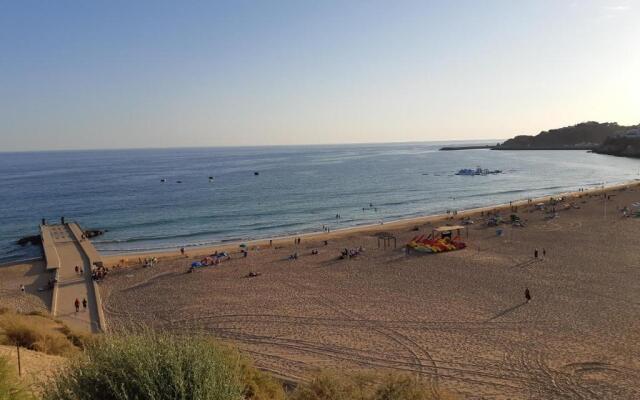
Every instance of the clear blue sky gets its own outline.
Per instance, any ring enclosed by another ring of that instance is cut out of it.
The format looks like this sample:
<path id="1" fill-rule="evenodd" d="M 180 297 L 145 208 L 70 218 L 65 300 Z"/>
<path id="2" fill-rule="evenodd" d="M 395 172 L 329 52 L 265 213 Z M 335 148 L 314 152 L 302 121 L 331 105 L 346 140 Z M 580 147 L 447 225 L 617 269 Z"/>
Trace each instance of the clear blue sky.
<path id="1" fill-rule="evenodd" d="M 227 2 L 99 1 L 15 1 L 0 1 L 0 151 L 43 149 L 293 144 L 501 138 L 592 120 L 635 124 L 640 122 L 640 1 L 589 0 L 475 1 L 231 1 Z"/>

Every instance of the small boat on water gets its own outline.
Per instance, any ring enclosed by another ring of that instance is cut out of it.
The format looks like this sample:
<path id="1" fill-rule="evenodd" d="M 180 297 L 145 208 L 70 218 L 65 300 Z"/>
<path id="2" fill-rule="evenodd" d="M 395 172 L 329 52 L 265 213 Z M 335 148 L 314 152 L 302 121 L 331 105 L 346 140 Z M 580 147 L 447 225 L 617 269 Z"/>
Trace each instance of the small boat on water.
<path id="1" fill-rule="evenodd" d="M 495 170 L 483 169 L 479 166 L 475 168 L 477 169 L 460 169 L 456 174 L 456 175 L 467 176 L 475 176 L 479 175 L 483 176 L 502 173 L 502 171 L 500 170 Z"/>

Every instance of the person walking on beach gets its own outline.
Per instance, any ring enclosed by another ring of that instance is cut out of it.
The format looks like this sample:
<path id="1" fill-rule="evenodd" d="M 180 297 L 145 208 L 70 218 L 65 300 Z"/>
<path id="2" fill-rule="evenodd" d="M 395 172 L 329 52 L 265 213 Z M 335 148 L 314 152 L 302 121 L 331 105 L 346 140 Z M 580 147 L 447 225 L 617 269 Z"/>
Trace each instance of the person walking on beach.
<path id="1" fill-rule="evenodd" d="M 181 247 L 180 250 L 181 255 L 185 256 L 183 255 L 185 255 L 185 251 L 184 247 Z"/>
<path id="2" fill-rule="evenodd" d="M 24 295 L 25 291 L 25 287 L 22 283 L 20 286 L 21 293 L 22 292 Z"/>
<path id="3" fill-rule="evenodd" d="M 76 313 L 79 312 L 80 302 L 78 298 L 76 298 L 74 304 L 76 312 Z"/>
<path id="4" fill-rule="evenodd" d="M 547 249 L 543 248 L 542 253 L 542 257 L 545 258 L 546 256 L 546 250 Z"/>
<path id="5" fill-rule="evenodd" d="M 525 295 L 526 303 L 529 303 L 531 299 L 530 291 L 529 290 L 527 286 L 525 289 Z"/>
<path id="6" fill-rule="evenodd" d="M 80 273 L 79 272 L 79 268 L 76 264 L 75 269 L 76 274 Z"/>
<path id="7" fill-rule="evenodd" d="M 537 247 L 534 251 L 534 258 L 537 259 L 538 257 L 538 251 Z"/>
<path id="8" fill-rule="evenodd" d="M 82 303 L 83 308 L 86 312 L 87 306 L 87 302 L 86 298 L 83 298 Z"/>

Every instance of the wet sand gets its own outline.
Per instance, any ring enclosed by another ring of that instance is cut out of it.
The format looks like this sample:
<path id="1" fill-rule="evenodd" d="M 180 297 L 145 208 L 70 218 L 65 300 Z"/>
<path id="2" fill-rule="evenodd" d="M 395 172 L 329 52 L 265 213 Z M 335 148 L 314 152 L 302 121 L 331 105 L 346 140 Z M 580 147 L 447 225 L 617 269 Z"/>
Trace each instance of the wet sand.
<path id="1" fill-rule="evenodd" d="M 520 204 L 517 214 L 527 223 L 525 228 L 502 225 L 504 235 L 497 236 L 495 227 L 486 227 L 477 211 L 458 214 L 451 224 L 468 214 L 473 218 L 466 249 L 442 254 L 405 254 L 404 245 L 417 233 L 428 233 L 447 216 L 416 219 L 325 234 L 302 236 L 302 243 L 296 246 L 292 237 L 275 240 L 272 249 L 264 241 L 248 244 L 252 248 L 246 258 L 237 253 L 237 243 L 226 247 L 234 252 L 230 261 L 187 274 L 190 263 L 201 258 L 191 249 L 185 258 L 175 252 L 161 255 L 158 265 L 147 269 L 134 265 L 113 270 L 100 284 L 106 316 L 111 326 L 142 323 L 178 332 L 207 332 L 234 343 L 256 360 L 258 366 L 288 379 L 305 380 L 316 369 L 387 369 L 416 373 L 436 387 L 445 387 L 467 398 L 575 399 L 598 398 L 632 399 L 640 397 L 640 299 L 640 253 L 637 248 L 640 231 L 640 218 L 623 218 L 616 209 L 640 201 L 640 190 L 635 183 L 628 189 L 608 188 L 609 201 L 599 193 L 577 193 L 572 201 L 580 209 L 557 206 L 558 218 L 546 219 L 547 213 Z M 397 237 L 397 248 L 378 248 L 375 232 L 388 231 Z M 341 249 L 363 246 L 366 250 L 357 258 L 339 259 Z M 533 298 L 529 304 L 524 302 L 524 288 L 529 287 Z M 535 248 L 546 251 L 546 257 L 533 258 Z M 136 256 L 126 256 L 130 264 L 136 264 Z M 249 272 L 259 272 L 261 276 L 246 278 Z M 296 251 L 299 260 L 287 260 Z M 107 259 L 114 264 L 125 257 Z M 213 249 L 198 249 L 199 253 L 208 253 Z M 502 216 L 509 217 L 508 205 Z"/>

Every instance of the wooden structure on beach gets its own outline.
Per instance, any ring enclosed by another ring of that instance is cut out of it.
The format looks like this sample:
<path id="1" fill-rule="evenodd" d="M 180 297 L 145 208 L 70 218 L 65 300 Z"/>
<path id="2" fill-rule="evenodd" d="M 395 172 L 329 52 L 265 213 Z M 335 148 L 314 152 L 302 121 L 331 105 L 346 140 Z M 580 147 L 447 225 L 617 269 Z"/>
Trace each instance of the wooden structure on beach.
<path id="1" fill-rule="evenodd" d="M 392 234 L 388 232 L 381 232 L 376 234 L 378 248 L 380 248 L 381 240 L 384 248 L 385 250 L 387 247 L 391 247 L 391 240 L 393 240 L 394 246 L 392 247 L 396 248 L 397 246 L 397 241 L 396 237 Z"/>
<path id="2" fill-rule="evenodd" d="M 451 232 L 456 231 L 458 237 L 462 236 L 460 235 L 462 230 L 466 231 L 466 236 L 468 239 L 469 235 L 468 226 L 464 225 L 456 225 L 450 226 L 447 225 L 438 227 L 432 229 L 432 235 L 435 239 L 436 234 L 446 234 L 447 232 Z"/>

